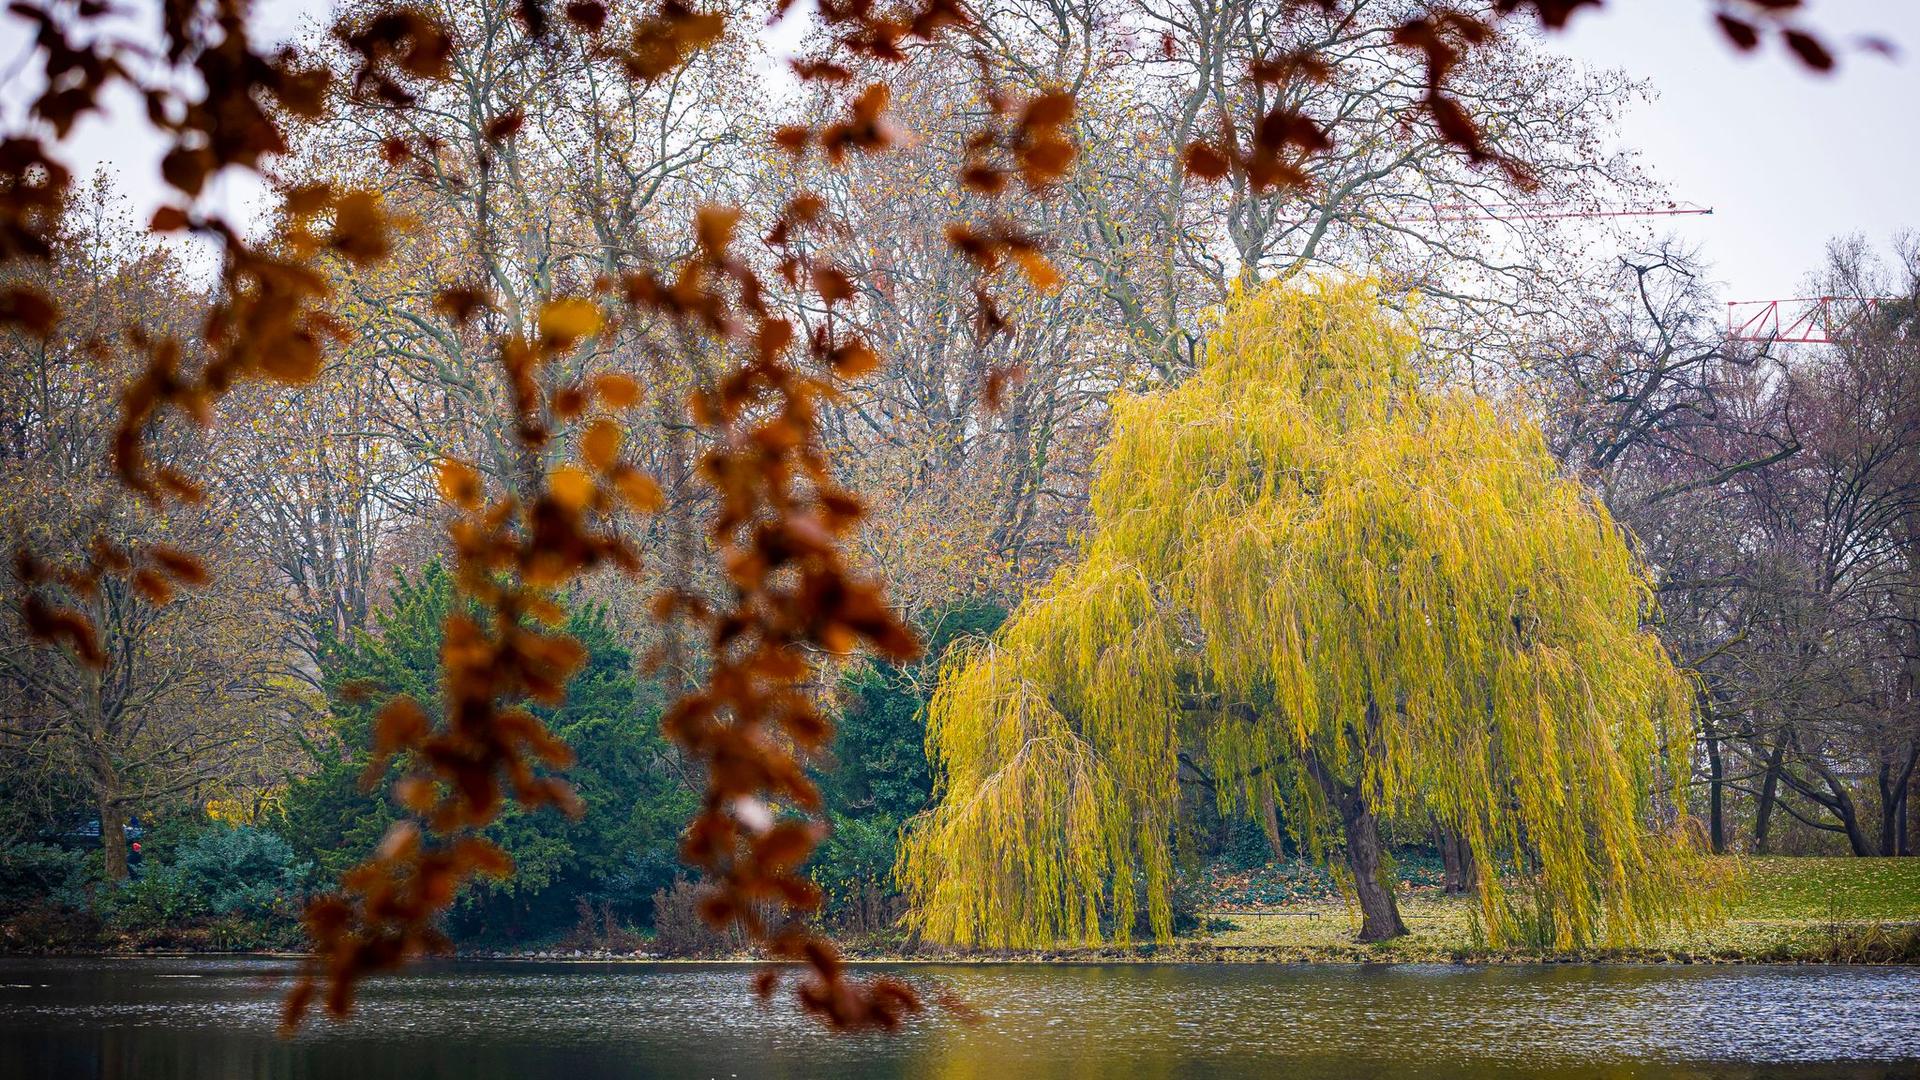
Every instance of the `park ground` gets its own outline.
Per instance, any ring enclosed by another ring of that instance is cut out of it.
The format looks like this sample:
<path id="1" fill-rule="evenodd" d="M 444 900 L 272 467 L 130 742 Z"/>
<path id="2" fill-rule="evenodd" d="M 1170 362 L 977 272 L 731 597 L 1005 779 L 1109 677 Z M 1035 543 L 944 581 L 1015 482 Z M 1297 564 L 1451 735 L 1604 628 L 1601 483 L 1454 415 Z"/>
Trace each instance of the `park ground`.
<path id="1" fill-rule="evenodd" d="M 1365 945 L 1353 941 L 1359 922 L 1325 869 L 1305 862 L 1274 862 L 1250 868 L 1215 862 L 1190 883 L 1194 920 L 1170 943 L 1038 951 L 956 950 L 910 943 L 897 932 L 841 942 L 851 958 L 861 961 L 1124 963 L 1128 962 L 1307 963 L 1920 963 L 1920 858 L 1731 857 L 1714 860 L 1707 874 L 1724 882 L 1717 893 L 1718 916 L 1693 927 L 1674 927 L 1640 944 L 1565 950 L 1519 947 L 1489 948 L 1475 931 L 1476 896 L 1444 894 L 1438 861 L 1416 857 L 1399 861 L 1400 907 L 1409 935 L 1389 942 Z M 550 959 L 617 959 L 618 953 L 563 949 L 492 953 Z M 657 956 L 643 945 L 634 958 Z"/>
<path id="2" fill-rule="evenodd" d="M 1278 863 L 1242 871 L 1214 866 L 1203 883 L 1199 929 L 1160 952 L 1191 953 L 1195 959 L 1359 962 L 1480 961 L 1775 962 L 1920 962 L 1920 858 L 1747 857 L 1722 863 L 1728 878 L 1723 919 L 1693 928 L 1673 928 L 1640 945 L 1564 952 L 1519 948 L 1493 950 L 1478 941 L 1474 926 L 1475 897 L 1443 894 L 1436 869 L 1420 863 L 1402 864 L 1401 910 L 1410 935 L 1377 945 L 1356 945 L 1357 912 L 1350 912 L 1324 873 L 1305 865 Z"/>
<path id="3" fill-rule="evenodd" d="M 1728 857 L 1709 868 L 1723 877 L 1719 917 L 1692 927 L 1677 926 L 1632 946 L 1598 946 L 1574 950 L 1487 946 L 1475 930 L 1476 896 L 1444 894 L 1438 864 L 1414 858 L 1400 862 L 1400 909 L 1410 934 L 1390 942 L 1362 945 L 1353 940 L 1359 924 L 1327 872 L 1312 864 L 1280 862 L 1243 869 L 1215 863 L 1196 881 L 1196 923 L 1170 943 L 1028 952 L 902 948 L 899 941 L 848 942 L 850 953 L 859 959 L 1005 962 L 1450 963 L 1920 963 L 1920 858 Z"/>

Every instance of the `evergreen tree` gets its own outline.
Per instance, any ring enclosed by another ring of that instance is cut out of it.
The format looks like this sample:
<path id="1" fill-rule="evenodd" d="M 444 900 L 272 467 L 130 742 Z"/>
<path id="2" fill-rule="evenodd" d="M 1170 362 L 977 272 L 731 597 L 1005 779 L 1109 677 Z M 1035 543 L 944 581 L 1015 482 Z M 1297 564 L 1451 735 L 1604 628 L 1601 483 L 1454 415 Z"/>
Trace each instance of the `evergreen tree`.
<path id="1" fill-rule="evenodd" d="M 617 643 L 602 611 L 586 607 L 569 612 L 567 631 L 585 646 L 588 661 L 572 682 L 564 706 L 535 711 L 576 750 L 577 762 L 566 776 L 588 808 L 579 822 L 549 810 L 509 809 L 483 832 L 513 858 L 516 874 L 503 881 L 484 879 L 469 889 L 456 910 L 457 930 L 472 935 L 522 936 L 550 931 L 572 917 L 579 898 L 606 900 L 634 910 L 677 873 L 677 831 L 692 807 L 692 796 L 676 781 L 668 748 L 657 729 L 661 698 L 656 688 L 634 679 L 631 654 Z M 323 645 L 323 673 L 340 750 L 315 774 L 293 782 L 279 825 L 299 853 L 314 860 L 331 878 L 378 842 L 400 811 L 389 802 L 362 790 L 373 718 L 380 705 L 398 693 L 410 694 L 432 715 L 439 715 L 441 626 L 455 596 L 450 575 L 436 562 L 414 577 L 401 577 L 377 623 L 377 632 Z M 404 763 L 395 762 L 376 790 L 387 791 Z"/>
<path id="2" fill-rule="evenodd" d="M 926 710 L 942 656 L 957 642 L 992 633 L 1006 617 L 1006 608 L 991 600 L 973 599 L 946 605 L 920 621 L 919 630 L 927 648 L 922 660 L 904 666 L 871 659 L 849 668 L 840 682 L 840 709 L 830 764 L 817 779 L 833 830 L 812 861 L 812 878 L 827 892 L 830 906 L 855 890 L 872 884 L 890 888 L 901 828 L 908 819 L 924 810 L 932 793 L 932 778 L 926 751 Z"/>

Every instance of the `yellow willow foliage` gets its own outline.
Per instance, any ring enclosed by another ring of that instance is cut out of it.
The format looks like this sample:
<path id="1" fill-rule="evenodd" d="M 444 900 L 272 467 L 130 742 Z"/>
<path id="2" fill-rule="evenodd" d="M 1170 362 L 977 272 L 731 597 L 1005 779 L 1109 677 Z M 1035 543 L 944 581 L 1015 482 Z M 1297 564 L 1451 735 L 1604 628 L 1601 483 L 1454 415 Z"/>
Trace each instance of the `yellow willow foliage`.
<path id="1" fill-rule="evenodd" d="M 1438 822 L 1464 836 L 1485 869 L 1479 874 L 1482 925 L 1496 943 L 1526 937 L 1562 947 L 1627 940 L 1698 907 L 1682 902 L 1702 866 L 1677 823 L 1656 827 L 1655 791 L 1672 775 L 1664 754 L 1687 746 L 1692 687 L 1642 621 L 1654 612 L 1648 583 L 1606 511 L 1557 470 L 1538 431 L 1472 395 L 1423 391 L 1410 364 L 1415 342 L 1366 283 L 1324 283 L 1313 292 L 1273 287 L 1233 298 L 1210 337 L 1203 369 L 1179 389 L 1115 401 L 1112 438 L 1100 461 L 1083 557 L 1026 600 L 994 640 L 951 660 L 931 706 L 927 744 L 940 776 L 940 802 L 908 831 L 898 871 L 920 930 L 938 941 L 1018 947 L 1128 939 L 1142 890 L 1155 936 L 1166 937 L 1179 747 L 1202 751 L 1218 772 L 1223 812 L 1244 810 L 1265 783 L 1307 815 L 1325 812 L 1298 765 L 1307 753 L 1360 790 L 1381 817 Z"/>

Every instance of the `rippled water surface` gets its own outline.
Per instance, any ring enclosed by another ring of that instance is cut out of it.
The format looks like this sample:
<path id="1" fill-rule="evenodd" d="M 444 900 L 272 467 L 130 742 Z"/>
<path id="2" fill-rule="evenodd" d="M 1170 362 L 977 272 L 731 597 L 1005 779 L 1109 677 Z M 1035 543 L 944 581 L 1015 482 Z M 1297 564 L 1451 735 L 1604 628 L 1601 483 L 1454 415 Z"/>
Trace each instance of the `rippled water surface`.
<path id="1" fill-rule="evenodd" d="M 411 1078 L 799 1077 L 951 1076 L 984 1078 L 1254 1076 L 1332 1078 L 1920 1077 L 1920 970 L 1910 968 L 1557 966 L 1468 968 L 1443 966 L 912 966 L 897 971 L 915 984 L 954 991 L 982 1015 L 975 1025 L 936 1012 L 895 1036 L 826 1037 L 785 1006 L 760 1007 L 749 995 L 750 969 L 736 966 L 463 962 L 430 966 L 371 985 L 352 1024 L 318 1024 L 290 1042 L 274 1036 L 277 1004 L 292 965 L 265 959 L 145 958 L 122 960 L 0 960 L 0 1077 Z"/>

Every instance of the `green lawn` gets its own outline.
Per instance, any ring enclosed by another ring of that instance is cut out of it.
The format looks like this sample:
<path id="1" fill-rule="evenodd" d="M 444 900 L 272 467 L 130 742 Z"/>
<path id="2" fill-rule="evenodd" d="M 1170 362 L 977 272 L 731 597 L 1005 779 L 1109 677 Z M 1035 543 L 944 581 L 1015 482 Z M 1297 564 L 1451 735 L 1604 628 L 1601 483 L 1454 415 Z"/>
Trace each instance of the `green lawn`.
<path id="1" fill-rule="evenodd" d="M 1920 960 L 1920 859 L 1742 858 L 1723 922 L 1694 929 L 1675 929 L 1634 947 L 1586 950 L 1576 954 L 1545 954 L 1519 950 L 1487 951 L 1473 940 L 1473 899 L 1443 896 L 1427 886 L 1402 891 L 1402 914 L 1412 933 L 1399 941 L 1369 947 L 1352 943 L 1358 919 L 1340 900 L 1326 895 L 1307 895 L 1251 910 L 1218 910 L 1212 929 L 1191 938 L 1187 947 L 1226 958 L 1330 960 L 1447 960 L 1606 959 L 1662 961 Z"/>
<path id="2" fill-rule="evenodd" d="M 1770 857 L 1745 859 L 1744 892 L 1732 905 L 1732 917 L 1737 920 L 1773 920 L 1920 921 L 1920 858 L 1800 858 Z"/>

